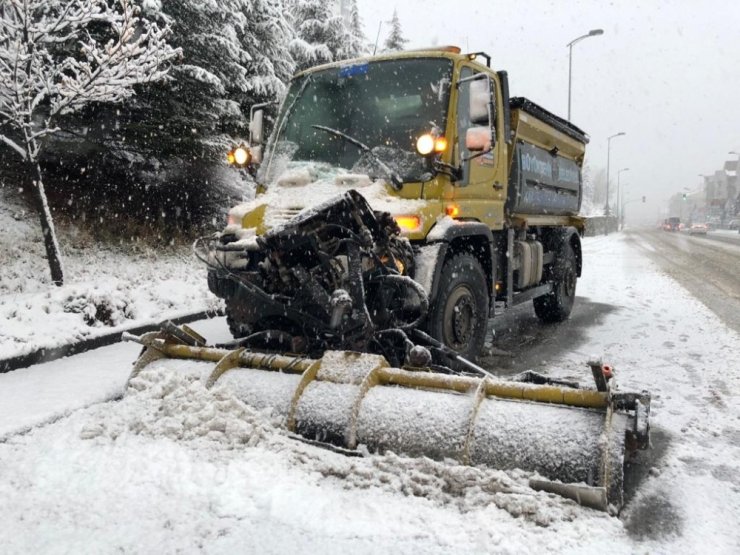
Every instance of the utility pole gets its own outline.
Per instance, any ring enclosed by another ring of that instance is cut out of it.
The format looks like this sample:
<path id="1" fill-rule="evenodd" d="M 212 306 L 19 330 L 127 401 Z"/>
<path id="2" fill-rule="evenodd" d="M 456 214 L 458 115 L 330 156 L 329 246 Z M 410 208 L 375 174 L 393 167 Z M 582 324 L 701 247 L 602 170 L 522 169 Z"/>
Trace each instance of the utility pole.
<path id="1" fill-rule="evenodd" d="M 620 221 L 622 220 L 621 209 L 622 205 L 620 204 L 621 192 L 620 181 L 621 173 L 625 171 L 629 171 L 629 168 L 623 168 L 618 171 L 617 197 L 617 229 L 619 232 L 620 226 Z"/>
<path id="2" fill-rule="evenodd" d="M 376 37 L 375 45 L 374 46 L 373 55 L 376 55 L 379 40 L 382 24 L 382 19 L 379 23 L 378 30 Z"/>
<path id="3" fill-rule="evenodd" d="M 606 192 L 605 215 L 607 218 L 606 229 L 605 234 L 608 234 L 608 218 L 610 210 L 609 207 L 609 194 L 610 172 L 610 144 L 612 139 L 616 137 L 623 136 L 627 133 L 624 132 L 620 132 L 615 134 L 608 137 L 607 142 L 607 165 L 606 188 Z"/>

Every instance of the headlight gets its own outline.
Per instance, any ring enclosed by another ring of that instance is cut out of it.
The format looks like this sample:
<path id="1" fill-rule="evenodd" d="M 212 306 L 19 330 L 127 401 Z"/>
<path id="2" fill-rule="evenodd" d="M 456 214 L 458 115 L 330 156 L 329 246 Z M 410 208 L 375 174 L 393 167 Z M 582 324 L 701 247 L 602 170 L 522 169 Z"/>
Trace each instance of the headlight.
<path id="1" fill-rule="evenodd" d="M 248 148 L 241 146 L 234 149 L 234 155 L 235 163 L 240 166 L 244 166 L 248 165 L 248 164 L 251 159 L 251 154 Z"/>
<path id="2" fill-rule="evenodd" d="M 447 139 L 443 136 L 436 136 L 430 132 L 419 136 L 416 143 L 417 152 L 423 156 L 427 156 L 433 153 L 440 153 L 445 151 L 447 147 Z"/>
<path id="3" fill-rule="evenodd" d="M 230 165 L 234 165 L 240 167 L 246 167 L 251 163 L 252 159 L 252 153 L 248 146 L 241 145 L 228 152 L 227 156 L 227 160 Z"/>
<path id="4" fill-rule="evenodd" d="M 434 151 L 434 137 L 430 134 L 425 134 L 420 136 L 417 140 L 416 147 L 419 154 L 423 156 L 426 156 L 430 154 Z"/>

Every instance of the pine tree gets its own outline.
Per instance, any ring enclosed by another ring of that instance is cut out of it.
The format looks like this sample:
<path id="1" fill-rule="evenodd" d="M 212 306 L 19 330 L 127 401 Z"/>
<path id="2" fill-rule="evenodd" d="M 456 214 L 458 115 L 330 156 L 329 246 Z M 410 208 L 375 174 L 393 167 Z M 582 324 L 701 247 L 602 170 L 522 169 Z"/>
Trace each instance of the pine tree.
<path id="1" fill-rule="evenodd" d="M 368 53 L 368 46 L 367 39 L 362 29 L 362 22 L 356 0 L 350 0 L 348 29 L 347 30 L 347 36 L 344 49 L 342 53 L 342 58 L 352 58 L 361 56 Z"/>
<path id="2" fill-rule="evenodd" d="M 280 0 L 158 0 L 144 2 L 146 17 L 171 27 L 170 43 L 182 49 L 182 61 L 171 69 L 169 81 L 140 88 L 134 98 L 113 110 L 104 106 L 94 106 L 66 122 L 65 128 L 73 130 L 77 141 L 86 141 L 77 160 L 65 164 L 66 175 L 59 174 L 60 186 L 75 196 L 75 202 L 64 210 L 77 215 L 81 213 L 105 217 L 110 213 L 132 214 L 145 227 L 179 234 L 192 226 L 213 225 L 213 218 L 246 193 L 243 177 L 225 166 L 226 152 L 249 135 L 247 126 L 250 108 L 253 104 L 279 100 L 296 67 L 285 46 L 295 36 Z M 67 177 L 78 173 L 69 169 L 74 164 L 85 169 L 85 176 L 95 175 L 95 188 L 83 188 L 79 182 Z M 70 140 L 57 146 L 56 152 L 69 156 Z M 58 166 L 58 158 L 46 160 L 49 167 Z"/>
<path id="3" fill-rule="evenodd" d="M 384 45 L 385 51 L 398 51 L 403 50 L 404 45 L 409 41 L 403 37 L 400 21 L 398 17 L 397 10 L 394 10 L 393 16 L 389 22 L 391 28 L 389 34 L 386 39 Z"/>
<path id="4" fill-rule="evenodd" d="M 193 154 L 205 154 L 214 146 L 246 132 L 249 107 L 256 103 L 278 99 L 284 92 L 286 83 L 294 71 L 294 64 L 283 46 L 292 38 L 292 30 L 283 15 L 281 0 L 218 0 L 210 3 L 199 0 L 161 0 L 159 17 L 173 27 L 173 44 L 183 49 L 183 63 L 174 69 L 172 75 L 174 81 L 168 91 L 152 91 L 150 100 L 154 108 L 159 108 L 160 116 L 151 124 L 164 126 L 165 135 L 176 143 L 179 152 L 187 145 Z M 161 146 L 161 135 L 156 142 Z"/>
<path id="5" fill-rule="evenodd" d="M 343 18 L 332 14 L 330 0 L 293 0 L 287 5 L 291 15 L 296 36 L 291 42 L 289 48 L 296 65 L 296 70 L 300 71 L 307 68 L 347 57 L 347 31 Z"/>

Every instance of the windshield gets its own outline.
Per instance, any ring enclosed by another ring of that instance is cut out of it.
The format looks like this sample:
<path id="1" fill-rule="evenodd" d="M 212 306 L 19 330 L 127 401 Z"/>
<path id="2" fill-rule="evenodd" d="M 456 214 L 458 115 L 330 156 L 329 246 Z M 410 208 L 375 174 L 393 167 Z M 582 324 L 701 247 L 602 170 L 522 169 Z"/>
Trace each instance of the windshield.
<path id="1" fill-rule="evenodd" d="M 261 178 L 266 185 L 278 177 L 288 162 L 303 161 L 323 162 L 358 173 L 364 173 L 376 177 L 388 177 L 373 158 L 345 138 L 312 126 L 321 125 L 345 134 L 367 145 L 375 155 L 407 181 L 419 180 L 424 172 L 424 159 L 415 152 L 415 141 L 419 135 L 436 127 L 444 130 L 453 62 L 445 59 L 416 59 L 355 64 L 304 75 L 293 81 L 287 95 Z"/>

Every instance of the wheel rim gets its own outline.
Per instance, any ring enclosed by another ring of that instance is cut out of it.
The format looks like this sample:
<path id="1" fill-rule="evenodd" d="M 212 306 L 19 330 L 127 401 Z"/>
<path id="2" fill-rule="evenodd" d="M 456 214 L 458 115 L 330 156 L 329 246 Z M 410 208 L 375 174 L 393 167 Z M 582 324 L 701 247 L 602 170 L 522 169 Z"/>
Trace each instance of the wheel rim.
<path id="1" fill-rule="evenodd" d="M 475 307 L 474 296 L 471 290 L 466 287 L 459 287 L 449 296 L 445 306 L 444 319 L 444 328 L 443 330 L 445 342 L 447 346 L 456 350 L 465 351 L 469 346 L 472 339 L 477 322 L 477 316 Z"/>

